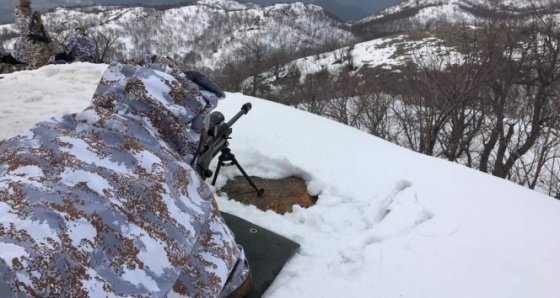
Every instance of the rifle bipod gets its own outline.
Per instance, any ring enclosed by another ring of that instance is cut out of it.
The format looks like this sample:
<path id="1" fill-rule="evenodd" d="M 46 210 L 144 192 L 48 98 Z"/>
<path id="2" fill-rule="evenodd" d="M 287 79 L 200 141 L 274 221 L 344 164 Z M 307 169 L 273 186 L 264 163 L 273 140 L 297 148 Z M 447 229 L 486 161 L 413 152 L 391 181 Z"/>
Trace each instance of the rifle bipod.
<path id="1" fill-rule="evenodd" d="M 227 146 L 221 149 L 221 153 L 218 159 L 218 163 L 217 168 L 214 174 L 214 177 L 212 181 L 212 185 L 214 186 L 220 169 L 223 166 L 228 166 L 235 165 L 241 172 L 253 189 L 257 192 L 257 196 L 262 196 L 265 190 L 261 188 L 259 189 L 246 173 L 238 162 L 233 154 L 232 154 L 230 149 Z"/>

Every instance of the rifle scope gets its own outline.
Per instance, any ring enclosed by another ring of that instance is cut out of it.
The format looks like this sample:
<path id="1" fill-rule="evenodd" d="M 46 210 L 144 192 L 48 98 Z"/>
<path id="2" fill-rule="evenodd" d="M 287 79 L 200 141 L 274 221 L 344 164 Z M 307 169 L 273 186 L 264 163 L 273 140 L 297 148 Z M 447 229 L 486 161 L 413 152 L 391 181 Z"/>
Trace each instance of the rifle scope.
<path id="1" fill-rule="evenodd" d="M 212 137 L 216 137 L 219 133 L 225 120 L 225 116 L 221 112 L 215 111 L 210 114 L 208 133 L 208 135 Z M 246 103 L 241 107 L 241 111 L 239 112 L 227 122 L 225 128 L 230 128 L 242 115 L 246 114 L 250 111 L 252 107 L 251 103 Z"/>

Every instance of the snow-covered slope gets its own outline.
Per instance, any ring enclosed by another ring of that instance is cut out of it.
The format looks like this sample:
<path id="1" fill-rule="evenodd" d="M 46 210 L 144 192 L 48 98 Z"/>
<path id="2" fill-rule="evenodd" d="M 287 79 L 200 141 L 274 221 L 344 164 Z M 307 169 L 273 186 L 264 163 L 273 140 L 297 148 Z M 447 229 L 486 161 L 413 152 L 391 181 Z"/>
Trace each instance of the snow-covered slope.
<path id="1" fill-rule="evenodd" d="M 290 73 L 286 71 L 296 69 L 302 80 L 308 75 L 316 74 L 321 71 L 326 70 L 335 75 L 346 69 L 351 69 L 355 72 L 359 72 L 363 68 L 382 68 L 388 70 L 397 70 L 402 66 L 410 62 L 427 64 L 430 63 L 429 59 L 433 59 L 436 52 L 442 52 L 446 53 L 451 52 L 456 56 L 460 55 L 457 51 L 452 48 L 445 46 L 445 41 L 438 38 L 434 34 L 427 33 L 421 38 L 413 38 L 408 34 L 401 34 L 372 40 L 345 47 L 331 51 L 294 60 L 283 67 L 286 70 L 278 75 L 272 70 L 261 75 L 268 78 L 267 83 L 274 83 L 277 79 L 281 79 Z"/>
<path id="2" fill-rule="evenodd" d="M 309 209 L 295 208 L 293 212 L 283 215 L 267 212 L 232 201 L 223 193 L 217 197 L 221 210 L 237 215 L 301 243 L 301 248 L 282 271 L 265 296 L 273 298 L 312 297 L 390 297 L 470 298 L 474 297 L 543 298 L 560 298 L 557 278 L 560 274 L 560 201 L 511 183 L 456 164 L 412 152 L 357 130 L 293 108 L 238 94 L 229 93 L 218 108 L 228 119 L 237 113 L 244 102 L 251 102 L 254 108 L 234 125 L 230 147 L 248 174 L 272 179 L 294 175 L 306 180 L 309 193 L 320 196 L 317 204 Z M 88 105 L 105 65 L 79 63 L 68 65 L 47 66 L 38 70 L 7 74 L 0 82 L 0 140 L 12 136 L 36 122 L 61 113 L 78 112 Z M 221 170 L 216 191 L 230 178 L 239 174 L 235 167 Z"/>

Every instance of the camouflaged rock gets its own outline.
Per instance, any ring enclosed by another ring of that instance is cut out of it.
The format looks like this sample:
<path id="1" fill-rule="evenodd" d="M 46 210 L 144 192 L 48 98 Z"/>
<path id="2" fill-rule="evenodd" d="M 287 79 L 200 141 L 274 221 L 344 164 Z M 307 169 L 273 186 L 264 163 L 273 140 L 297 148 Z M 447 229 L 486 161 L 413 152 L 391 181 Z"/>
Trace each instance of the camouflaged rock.
<path id="1" fill-rule="evenodd" d="M 32 22 L 33 15 L 18 6 L 15 9 L 15 23 L 20 32 L 21 47 L 23 52 L 24 60 L 20 60 L 28 63 L 32 69 L 38 68 L 50 62 L 53 58 L 53 52 L 52 43 L 43 42 L 35 40 L 29 38 L 30 35 L 37 36 L 43 36 L 48 39 L 50 38 L 47 31 L 42 23 Z M 16 59 L 19 59 L 16 54 Z"/>
<path id="2" fill-rule="evenodd" d="M 26 63 L 27 61 L 24 54 L 23 49 L 22 40 L 20 36 L 19 38 L 17 38 L 15 43 L 14 46 L 14 56 L 18 61 Z"/>
<path id="3" fill-rule="evenodd" d="M 16 71 L 23 70 L 27 68 L 27 65 L 21 65 L 23 64 L 16 65 L 5 63 L 0 63 L 0 74 L 11 73 Z M 0 43 L 0 58 L 2 58 L 7 56 L 10 54 Z"/>
<path id="4" fill-rule="evenodd" d="M 92 38 L 84 34 L 78 32 L 74 32 L 67 40 L 65 44 L 66 53 L 73 58 L 78 61 L 92 61 L 95 50 L 95 44 Z"/>
<path id="5" fill-rule="evenodd" d="M 188 164 L 199 123 L 216 104 L 218 97 L 213 93 L 201 90 L 167 59 L 155 56 L 112 63 L 104 73 L 90 106 L 80 113 L 58 117 L 38 124 L 19 136 L 0 142 L 0 297 L 164 297 L 169 294 L 187 297 L 225 297 L 241 285 L 249 273 L 243 250 L 238 246 L 220 214 L 215 200 L 208 186 Z"/>

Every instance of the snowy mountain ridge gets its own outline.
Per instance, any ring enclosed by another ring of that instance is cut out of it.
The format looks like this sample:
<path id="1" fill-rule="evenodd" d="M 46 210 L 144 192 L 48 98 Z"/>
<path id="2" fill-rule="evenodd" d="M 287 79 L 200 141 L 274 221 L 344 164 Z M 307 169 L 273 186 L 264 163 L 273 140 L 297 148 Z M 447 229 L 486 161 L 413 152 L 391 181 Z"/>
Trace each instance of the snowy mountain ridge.
<path id="1" fill-rule="evenodd" d="M 344 25 L 330 17 L 317 5 L 297 3 L 279 4 L 264 7 L 254 4 L 247 4 L 224 0 L 204 0 L 191 5 L 179 5 L 173 8 L 144 7 L 100 6 L 69 8 L 57 8 L 45 14 L 44 19 L 52 35 L 60 42 L 74 28 L 80 26 L 88 28 L 90 35 L 96 36 L 101 35 L 107 40 L 116 40 L 112 45 L 116 58 L 123 56 L 133 56 L 149 52 L 172 56 L 196 67 L 215 68 L 235 54 L 235 50 L 257 40 L 265 42 L 272 48 L 289 47 L 296 50 L 319 47 L 326 43 L 339 42 L 343 43 L 351 39 L 352 35 Z M 14 24 L 0 25 L 0 40 L 7 39 L 10 48 L 15 41 L 17 31 Z"/>
<path id="2" fill-rule="evenodd" d="M 357 21 L 352 24 L 355 32 L 362 36 L 375 37 L 388 35 L 398 32 L 404 32 L 412 30 L 423 30 L 446 25 L 473 24 L 487 15 L 490 11 L 495 10 L 506 16 L 516 17 L 522 15 L 526 15 L 535 9 L 545 14 L 549 14 L 556 15 L 560 14 L 560 1 L 556 0 L 546 0 L 537 2 L 518 0 L 497 0 L 493 1 L 481 0 L 406 0 L 399 4 L 385 9 L 375 14 Z"/>
<path id="3" fill-rule="evenodd" d="M 496 9 L 513 13 L 522 11 L 529 10 L 533 7 L 532 1 L 516 0 L 498 0 L 494 1 L 480 0 L 406 0 L 399 4 L 385 9 L 378 13 L 355 22 L 357 24 L 364 23 L 373 20 L 378 19 L 404 11 L 408 9 L 427 9 L 431 7 L 431 10 L 440 13 L 461 12 L 465 15 L 472 14 L 467 11 L 477 8 Z M 557 0 L 547 0 L 543 1 L 539 1 L 537 7 L 542 5 L 544 7 L 556 7 L 560 2 Z"/>
<path id="4" fill-rule="evenodd" d="M 216 69 L 234 59 L 236 50 L 245 47 L 257 39 L 271 49 L 287 48 L 291 53 L 311 48 L 316 49 L 327 46 L 326 52 L 345 46 L 354 40 L 367 41 L 375 38 L 413 30 L 423 30 L 444 25 L 475 22 L 486 9 L 496 8 L 509 13 L 525 13 L 532 8 L 528 1 L 512 0 L 489 1 L 477 0 L 408 0 L 353 23 L 343 23 L 333 18 L 319 6 L 300 2 L 275 4 L 269 6 L 225 0 L 202 0 L 191 4 L 164 5 L 148 7 L 132 6 L 92 6 L 54 9 L 44 15 L 45 22 L 60 44 L 73 28 L 79 26 L 85 27 L 95 36 L 103 35 L 103 40 L 113 40 L 111 57 L 103 59 L 107 61 L 123 56 L 132 56 L 148 52 L 156 52 L 182 59 L 185 63 L 197 67 Z M 0 41 L 4 40 L 8 48 L 12 48 L 18 32 L 14 24 L 0 25 Z M 558 11 L 559 0 L 551 0 L 538 3 L 547 8 L 545 13 L 554 13 Z"/>

